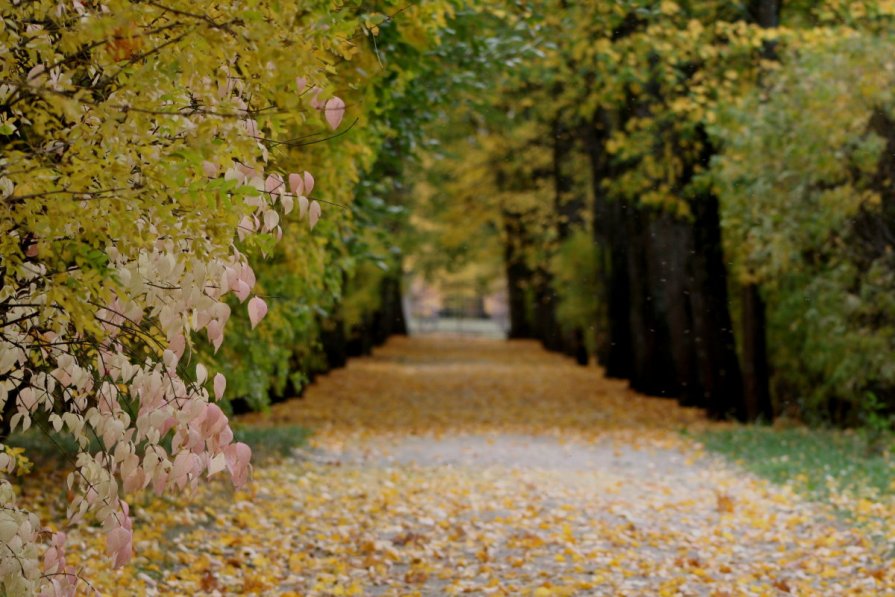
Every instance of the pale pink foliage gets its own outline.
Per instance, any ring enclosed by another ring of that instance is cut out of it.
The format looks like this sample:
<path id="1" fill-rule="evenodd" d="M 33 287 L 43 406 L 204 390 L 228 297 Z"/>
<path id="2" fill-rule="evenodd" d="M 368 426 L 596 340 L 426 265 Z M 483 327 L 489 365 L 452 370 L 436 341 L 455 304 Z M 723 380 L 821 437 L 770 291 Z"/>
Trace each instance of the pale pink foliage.
<path id="1" fill-rule="evenodd" d="M 268 312 L 268 308 L 264 300 L 256 296 L 251 299 L 248 304 L 248 312 L 252 328 L 256 327 Z"/>
<path id="2" fill-rule="evenodd" d="M 213 381 L 213 385 L 215 397 L 216 400 L 220 400 L 222 398 L 226 388 L 226 379 L 224 375 L 220 373 L 216 373 Z"/>
<path id="3" fill-rule="evenodd" d="M 318 201 L 314 200 L 310 203 L 308 211 L 309 224 L 311 229 L 314 228 L 321 215 L 321 207 Z"/>
<path id="4" fill-rule="evenodd" d="M 329 126 L 333 129 L 337 129 L 341 122 L 345 114 L 346 107 L 345 103 L 341 98 L 334 96 L 325 103 L 325 117 Z"/>

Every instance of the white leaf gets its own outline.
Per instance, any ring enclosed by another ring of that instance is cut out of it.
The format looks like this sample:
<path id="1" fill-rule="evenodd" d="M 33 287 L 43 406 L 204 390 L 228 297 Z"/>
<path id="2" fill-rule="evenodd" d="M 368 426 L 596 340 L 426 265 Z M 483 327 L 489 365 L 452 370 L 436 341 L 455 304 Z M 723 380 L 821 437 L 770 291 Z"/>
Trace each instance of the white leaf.
<path id="1" fill-rule="evenodd" d="M 208 476 L 210 477 L 215 474 L 225 469 L 227 463 L 225 454 L 222 452 L 212 458 L 208 465 Z"/>

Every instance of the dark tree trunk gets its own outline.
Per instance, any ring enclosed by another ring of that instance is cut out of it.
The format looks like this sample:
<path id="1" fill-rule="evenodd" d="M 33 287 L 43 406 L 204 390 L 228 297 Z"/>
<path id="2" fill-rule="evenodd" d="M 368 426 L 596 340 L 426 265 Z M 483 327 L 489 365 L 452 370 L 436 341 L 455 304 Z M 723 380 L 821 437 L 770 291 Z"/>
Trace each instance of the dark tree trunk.
<path id="1" fill-rule="evenodd" d="M 690 303 L 690 289 L 689 262 L 692 255 L 693 240 L 691 223 L 679 219 L 667 213 L 656 215 L 654 226 L 656 233 L 653 240 L 654 261 L 659 269 L 653 278 L 657 294 L 663 297 L 665 323 L 667 327 L 669 354 L 666 358 L 675 376 L 667 378 L 667 395 L 678 397 L 682 405 L 703 406 L 701 389 L 696 374 L 694 336 L 692 329 L 693 318 Z"/>
<path id="2" fill-rule="evenodd" d="M 727 278 L 722 249 L 718 199 L 715 195 L 708 193 L 694 199 L 691 204 L 694 218 L 693 229 L 693 256 L 691 263 L 690 303 L 692 312 L 697 377 L 709 415 L 715 418 L 734 417 L 741 420 L 745 417 L 742 382 L 729 310 Z"/>
<path id="3" fill-rule="evenodd" d="M 563 339 L 556 316 L 556 297 L 552 282 L 552 275 L 546 267 L 539 267 L 535 275 L 535 334 L 547 350 L 560 352 L 563 348 Z"/>
<path id="4" fill-rule="evenodd" d="M 388 275 L 381 281 L 379 290 L 380 294 L 380 307 L 373 315 L 373 324 L 372 331 L 374 344 L 379 345 L 383 343 L 392 335 L 407 335 L 407 330 L 402 301 L 400 273 L 396 275 Z"/>
<path id="5" fill-rule="evenodd" d="M 574 139 L 570 131 L 563 124 L 561 118 L 557 117 L 553 124 L 553 161 L 554 199 L 558 242 L 562 243 L 569 238 L 573 231 L 582 225 L 586 199 L 579 193 L 575 192 L 572 177 L 568 175 L 569 160 L 573 149 Z M 587 364 L 586 349 L 583 342 L 583 332 L 580 328 L 570 329 L 560 329 L 555 312 L 555 297 L 552 291 L 552 280 L 548 280 L 550 293 L 544 315 L 548 325 L 555 326 L 551 329 L 544 329 L 542 335 L 545 347 L 552 350 L 558 350 L 575 358 L 580 364 Z M 583 363 L 581 355 L 582 350 L 585 355 Z"/>
<path id="6" fill-rule="evenodd" d="M 750 0 L 748 7 L 749 15 L 753 22 L 764 28 L 774 28 L 779 26 L 780 11 L 782 4 L 782 0 Z"/>
<path id="7" fill-rule="evenodd" d="M 348 334 L 346 346 L 346 352 L 349 357 L 357 357 L 367 355 L 371 353 L 374 346 L 374 335 L 372 331 L 374 324 L 374 319 L 373 314 L 365 314 L 362 321 L 358 324 L 354 325 Z"/>
<path id="8" fill-rule="evenodd" d="M 669 227 L 660 225 L 662 217 L 654 214 L 645 208 L 629 209 L 626 229 L 628 246 L 628 277 L 630 281 L 629 314 L 633 353 L 633 368 L 630 378 L 632 387 L 645 393 L 662 396 L 678 397 L 680 388 L 674 360 L 669 324 L 670 318 L 667 279 L 668 271 L 664 253 L 674 240 L 669 233 Z"/>
<path id="9" fill-rule="evenodd" d="M 340 368 L 346 365 L 348 357 L 347 346 L 347 338 L 342 320 L 337 314 L 321 324 L 320 337 L 320 341 L 326 358 L 328 370 Z"/>
<path id="10" fill-rule="evenodd" d="M 765 303 L 756 284 L 748 284 L 741 287 L 741 295 L 743 326 L 742 346 L 743 358 L 743 387 L 746 419 L 750 421 L 762 420 L 771 421 L 774 415 L 769 388 L 769 376 L 767 352 Z"/>
<path id="11" fill-rule="evenodd" d="M 632 341 L 632 333 L 629 315 L 629 309 L 631 297 L 631 283 L 628 273 L 629 248 L 623 245 L 624 241 L 614 238 L 610 245 L 606 282 L 606 305 L 608 316 L 608 352 L 604 364 L 607 377 L 628 378 L 632 375 L 634 357 Z M 623 230 L 624 214 L 630 209 L 627 200 L 618 200 L 612 207 L 613 214 L 611 219 L 620 225 L 619 231 Z M 612 237 L 623 236 L 617 232 Z"/>
<path id="12" fill-rule="evenodd" d="M 585 146 L 590 162 L 594 200 L 593 221 L 594 239 L 600 248 L 601 268 L 600 274 L 602 295 L 594 299 L 604 302 L 606 314 L 605 333 L 597 348 L 598 358 L 608 377 L 627 378 L 631 375 L 633 358 L 629 312 L 630 288 L 628 273 L 628 245 L 625 239 L 624 226 L 629 205 L 626 199 L 612 200 L 608 198 L 602 184 L 613 175 L 609 157 L 605 149 L 605 143 L 608 138 L 610 125 L 606 113 L 598 112 L 584 131 Z"/>
<path id="13" fill-rule="evenodd" d="M 525 237 L 521 215 L 504 210 L 503 215 L 505 234 L 504 260 L 506 271 L 510 323 L 509 338 L 513 339 L 532 338 L 533 332 L 529 316 L 526 297 L 528 286 L 531 280 L 531 272 L 526 263 L 521 249 L 524 245 Z"/>

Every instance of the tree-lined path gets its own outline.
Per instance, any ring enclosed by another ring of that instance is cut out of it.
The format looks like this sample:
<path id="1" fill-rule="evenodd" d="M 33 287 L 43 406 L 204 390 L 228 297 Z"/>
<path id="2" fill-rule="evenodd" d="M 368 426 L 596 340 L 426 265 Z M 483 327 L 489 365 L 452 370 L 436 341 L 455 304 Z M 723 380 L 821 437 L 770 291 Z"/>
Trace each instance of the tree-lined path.
<path id="1" fill-rule="evenodd" d="M 252 415 L 253 422 L 275 426 L 300 422 L 314 431 L 310 446 L 282 462 L 257 466 L 253 486 L 233 493 L 220 486 L 209 488 L 186 511 L 137 506 L 136 562 L 123 571 L 90 573 L 111 593 L 188 594 L 198 592 L 316 595 L 446 595 L 459 593 L 509 595 L 671 595 L 884 594 L 895 589 L 895 579 L 883 547 L 822 508 L 701 452 L 699 445 L 680 432 L 710 425 L 697 410 L 679 408 L 673 401 L 638 396 L 618 381 L 602 379 L 596 369 L 577 367 L 571 360 L 544 351 L 536 343 L 430 337 L 393 339 L 371 357 L 359 359 L 317 381 L 302 398 L 275 405 L 269 415 Z"/>

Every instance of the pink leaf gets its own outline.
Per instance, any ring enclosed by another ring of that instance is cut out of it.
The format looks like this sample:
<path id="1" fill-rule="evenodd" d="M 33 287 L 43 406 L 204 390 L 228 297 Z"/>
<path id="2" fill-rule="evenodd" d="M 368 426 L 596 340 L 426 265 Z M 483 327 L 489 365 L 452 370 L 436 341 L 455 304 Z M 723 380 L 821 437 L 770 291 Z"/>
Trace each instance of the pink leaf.
<path id="1" fill-rule="evenodd" d="M 228 304 L 221 302 L 217 302 L 211 309 L 211 314 L 223 324 L 230 318 L 231 310 Z"/>
<path id="2" fill-rule="evenodd" d="M 310 228 L 313 229 L 320 217 L 321 213 L 321 207 L 319 203 L 314 199 L 309 206 L 309 220 Z"/>
<path id="3" fill-rule="evenodd" d="M 250 288 L 254 287 L 256 282 L 256 278 L 254 273 L 251 267 L 246 263 L 241 266 L 239 278 L 245 281 Z"/>
<path id="4" fill-rule="evenodd" d="M 225 267 L 225 271 L 222 277 L 222 286 L 228 291 L 235 287 L 239 278 L 239 273 L 235 268 L 227 266 L 229 267 Z"/>
<path id="5" fill-rule="evenodd" d="M 216 400 L 220 400 L 225 392 L 227 382 L 225 377 L 222 373 L 218 373 L 214 376 L 213 383 L 214 393 Z"/>
<path id="6" fill-rule="evenodd" d="M 260 175 L 260 172 L 256 169 L 252 167 L 242 163 L 237 163 L 236 168 L 243 176 L 245 181 Z"/>
<path id="7" fill-rule="evenodd" d="M 176 456 L 171 473 L 171 482 L 180 487 L 185 487 L 188 481 L 188 476 L 193 466 L 193 459 L 194 455 L 189 452 L 181 452 Z"/>
<path id="8" fill-rule="evenodd" d="M 279 174 L 270 174 L 265 181 L 265 191 L 273 196 L 281 194 L 284 190 L 284 182 L 282 176 Z"/>
<path id="9" fill-rule="evenodd" d="M 242 442 L 226 446 L 223 451 L 227 460 L 227 466 L 232 478 L 234 486 L 239 487 L 245 484 L 247 480 L 249 471 L 249 465 L 251 458 L 251 448 Z"/>
<path id="10" fill-rule="evenodd" d="M 126 493 L 132 493 L 138 491 L 144 487 L 146 478 L 143 469 L 136 469 L 123 479 L 123 488 Z"/>
<path id="11" fill-rule="evenodd" d="M 162 494 L 167 487 L 169 475 L 160 467 L 155 471 L 152 480 L 153 489 L 156 494 Z"/>
<path id="12" fill-rule="evenodd" d="M 264 317 L 268 313 L 268 308 L 264 300 L 259 297 L 255 296 L 248 302 L 248 311 L 252 329 L 254 329 L 257 325 Z"/>
<path id="13" fill-rule="evenodd" d="M 299 94 L 303 92 L 307 85 L 307 79 L 304 77 L 296 77 L 296 87 Z"/>
<path id="14" fill-rule="evenodd" d="M 208 323 L 206 327 L 206 331 L 208 340 L 212 342 L 223 335 L 223 328 L 219 321 L 215 319 L 211 319 Z"/>
<path id="15" fill-rule="evenodd" d="M 308 211 L 309 204 L 309 200 L 304 196 L 299 196 L 299 217 L 304 218 Z"/>
<path id="16" fill-rule="evenodd" d="M 114 557 L 113 568 L 119 568 L 127 564 L 131 557 L 132 549 L 132 533 L 129 529 L 119 526 L 110 531 L 107 536 L 107 546 L 106 550 L 108 555 Z"/>
<path id="17" fill-rule="evenodd" d="M 294 195 L 299 195 L 303 194 L 304 183 L 301 175 L 297 173 L 291 173 L 288 178 L 291 191 Z"/>
<path id="18" fill-rule="evenodd" d="M 346 107 L 345 103 L 341 98 L 334 96 L 326 102 L 325 109 L 325 117 L 327 122 L 332 129 L 337 129 L 341 122 L 344 116 Z"/>
<path id="19" fill-rule="evenodd" d="M 236 286 L 233 290 L 234 294 L 239 298 L 240 302 L 244 302 L 248 297 L 250 293 L 251 289 L 247 283 L 242 280 L 238 280 Z"/>
<path id="20" fill-rule="evenodd" d="M 308 172 L 306 170 L 303 174 L 304 190 L 304 195 L 309 196 L 313 190 L 315 183 L 314 177 Z"/>
<path id="21" fill-rule="evenodd" d="M 202 166 L 204 175 L 209 178 L 213 178 L 217 177 L 219 169 L 218 165 L 212 162 L 205 160 L 207 161 L 203 161 Z"/>
<path id="22" fill-rule="evenodd" d="M 174 338 L 170 340 L 169 349 L 176 355 L 178 360 L 182 357 L 185 349 L 186 342 L 185 338 L 183 334 L 177 334 Z"/>
<path id="23" fill-rule="evenodd" d="M 237 234 L 240 240 L 244 240 L 246 236 L 252 233 L 255 229 L 253 220 L 248 216 L 243 216 L 237 228 Z"/>

